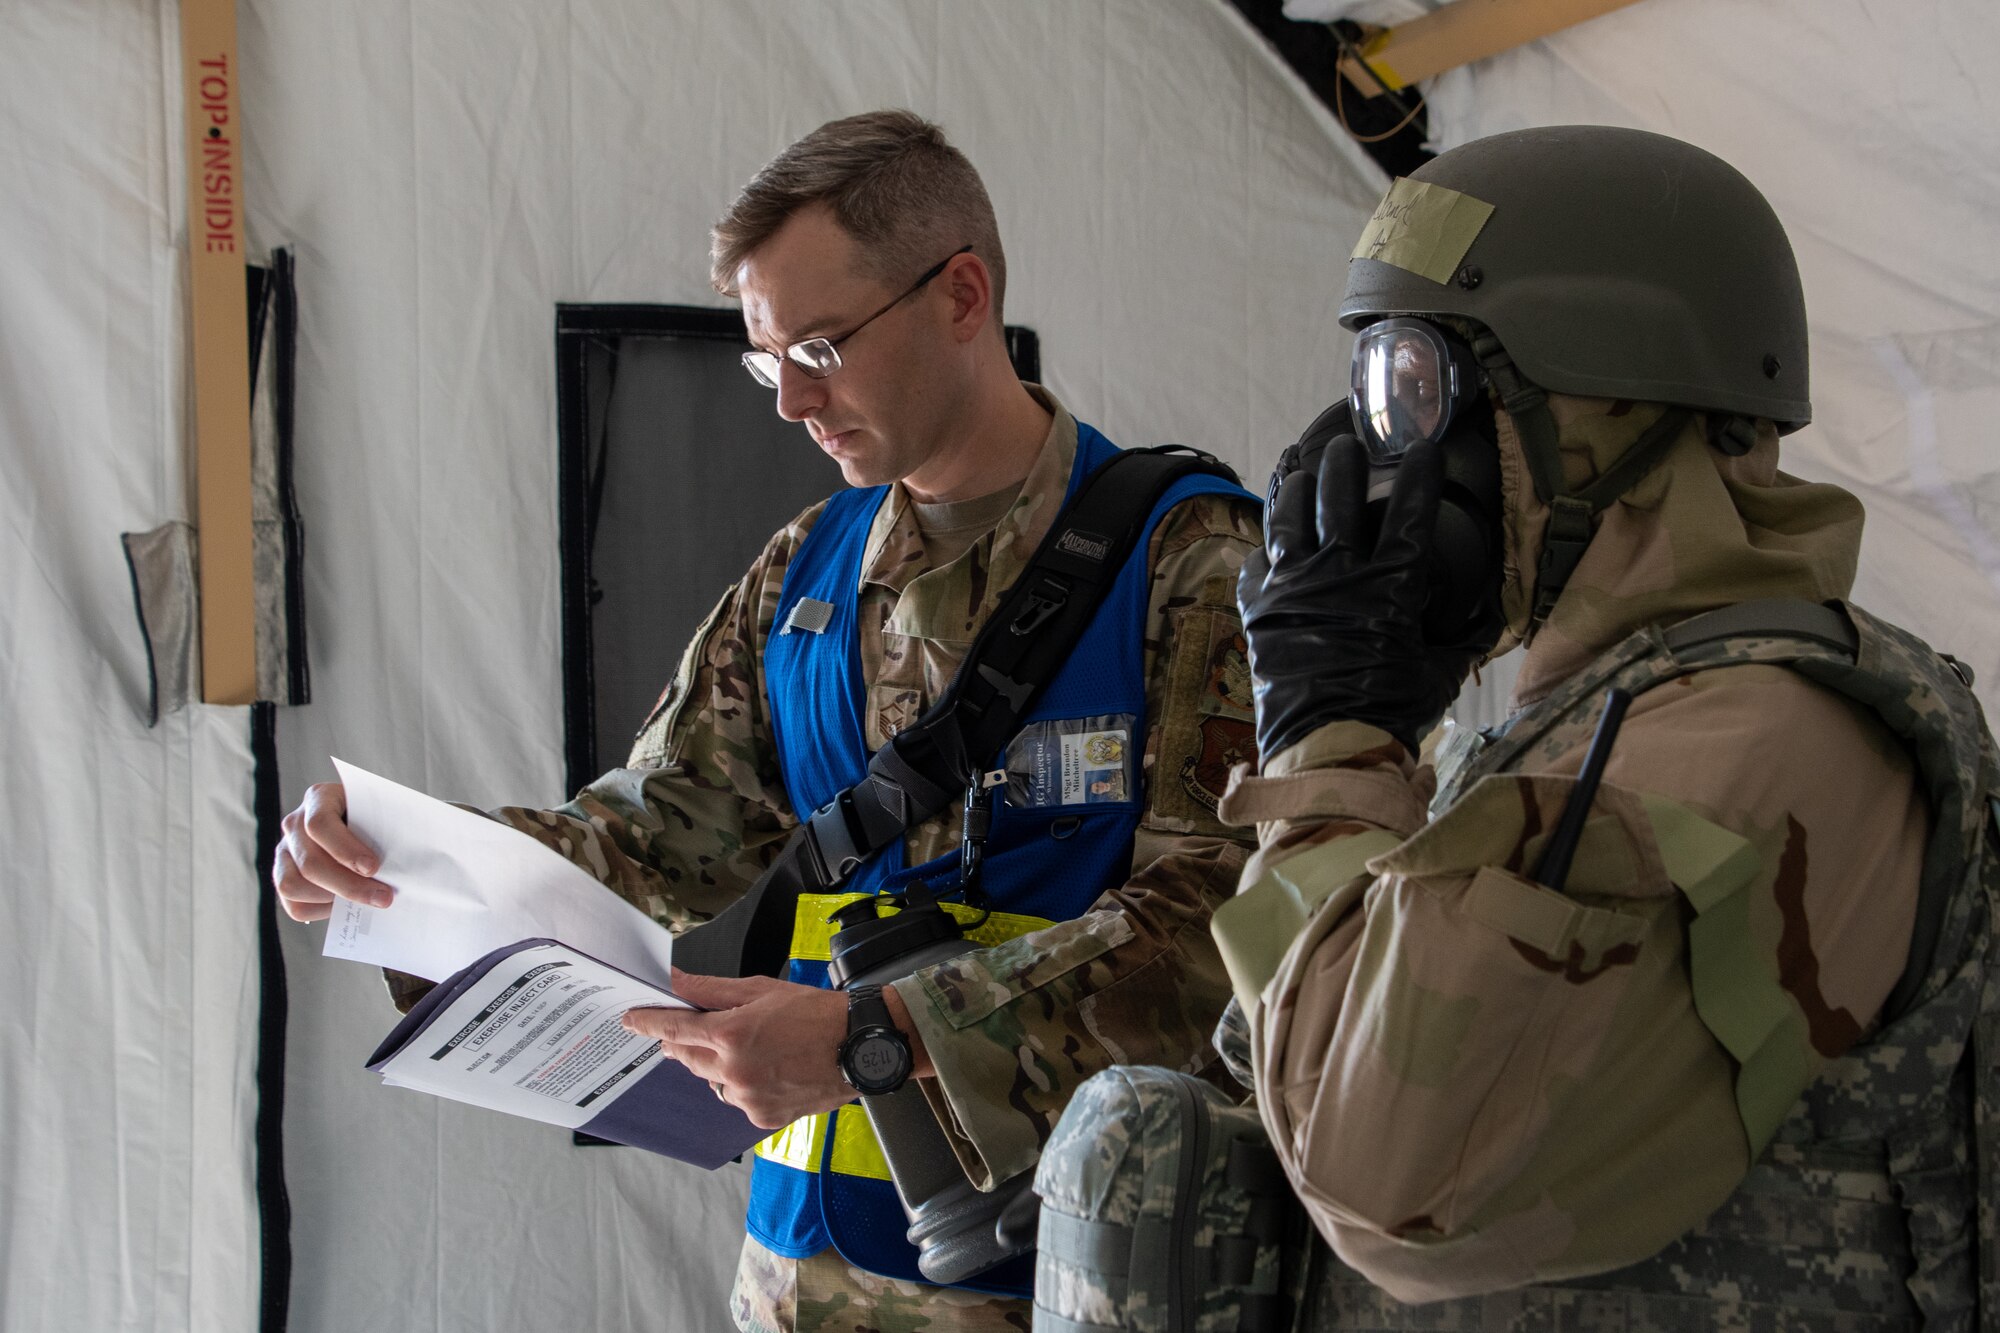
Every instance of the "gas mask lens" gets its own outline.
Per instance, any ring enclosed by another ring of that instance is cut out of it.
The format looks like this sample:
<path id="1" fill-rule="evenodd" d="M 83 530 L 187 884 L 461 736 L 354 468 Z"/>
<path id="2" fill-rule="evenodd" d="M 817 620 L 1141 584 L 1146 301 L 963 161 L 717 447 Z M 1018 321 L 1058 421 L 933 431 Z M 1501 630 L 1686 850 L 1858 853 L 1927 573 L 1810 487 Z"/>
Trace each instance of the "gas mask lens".
<path id="1" fill-rule="evenodd" d="M 1468 349 L 1456 344 L 1428 321 L 1400 316 L 1376 322 L 1361 331 L 1355 340 L 1350 397 L 1353 419 L 1372 464 L 1393 465 L 1419 440 L 1441 441 L 1464 402 L 1478 391 L 1478 374 Z"/>

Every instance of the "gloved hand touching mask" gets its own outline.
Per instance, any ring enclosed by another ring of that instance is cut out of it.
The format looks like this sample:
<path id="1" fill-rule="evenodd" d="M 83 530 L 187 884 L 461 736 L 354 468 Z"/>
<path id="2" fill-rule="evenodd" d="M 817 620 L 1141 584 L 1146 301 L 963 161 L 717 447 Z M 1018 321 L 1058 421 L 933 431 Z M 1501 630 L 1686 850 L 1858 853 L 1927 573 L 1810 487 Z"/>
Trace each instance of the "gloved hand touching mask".
<path id="1" fill-rule="evenodd" d="M 1267 507 L 1265 548 L 1247 558 L 1237 586 L 1252 666 L 1260 753 L 1266 760 L 1328 722 L 1351 719 L 1381 727 L 1415 754 L 1419 740 L 1451 703 L 1469 669 L 1496 643 L 1502 624 L 1499 612 L 1498 462 L 1490 440 L 1471 430 L 1456 431 L 1441 444 L 1418 439 L 1393 467 L 1372 466 L 1343 402 L 1324 413 L 1280 461 Z"/>

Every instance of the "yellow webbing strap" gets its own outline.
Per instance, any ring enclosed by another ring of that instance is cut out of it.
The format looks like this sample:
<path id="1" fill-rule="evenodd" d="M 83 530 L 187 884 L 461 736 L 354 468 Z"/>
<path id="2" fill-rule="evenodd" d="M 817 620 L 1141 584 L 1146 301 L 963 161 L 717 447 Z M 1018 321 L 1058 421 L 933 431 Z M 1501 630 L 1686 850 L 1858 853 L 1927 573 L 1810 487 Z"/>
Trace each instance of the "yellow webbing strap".
<path id="1" fill-rule="evenodd" d="M 831 1168 L 835 1173 L 887 1180 L 891 1178 L 887 1162 L 867 1115 L 858 1104 L 839 1108 L 834 1114 L 834 1139 Z"/>
<path id="2" fill-rule="evenodd" d="M 791 953 L 792 958 L 807 961 L 831 961 L 831 937 L 841 928 L 831 918 L 834 912 L 848 904 L 874 895 L 859 893 L 838 894 L 801 894 L 798 899 Z M 990 947 L 1052 924 L 1048 919 L 994 911 L 983 923 L 967 930 L 967 938 L 978 945 Z M 969 926 L 981 916 L 979 911 L 959 903 L 947 902 L 940 905 L 963 924 Z M 883 917 L 895 915 L 899 909 L 890 905 L 882 910 Z"/>
<path id="3" fill-rule="evenodd" d="M 833 1114 L 833 1145 L 831 1168 L 835 1173 L 885 1180 L 891 1179 L 887 1163 L 867 1117 L 859 1105 L 849 1105 Z M 806 961 L 830 961 L 830 941 L 838 926 L 829 918 L 844 905 L 873 895 L 848 892 L 844 894 L 801 894 L 798 900 L 791 956 Z M 818 1171 L 826 1140 L 828 1115 L 818 1114 L 797 1120 L 754 1146 L 754 1155 L 799 1170 Z M 943 903 L 943 907 L 968 928 L 967 938 L 987 948 L 1052 924 L 1047 918 L 993 911 L 979 926 L 970 925 L 981 913 L 959 903 Z M 882 915 L 892 915 L 899 909 L 886 906 Z"/>
<path id="4" fill-rule="evenodd" d="M 203 701 L 216 704 L 250 704 L 256 700 L 255 622 L 248 330 L 242 163 L 235 0 L 181 0 L 187 179 L 189 198 L 186 232 L 190 267 L 191 343 Z"/>
<path id="5" fill-rule="evenodd" d="M 822 1113 L 802 1118 L 793 1122 L 756 1144 L 753 1150 L 755 1155 L 799 1170 L 816 1171 L 822 1154 L 828 1116 Z"/>

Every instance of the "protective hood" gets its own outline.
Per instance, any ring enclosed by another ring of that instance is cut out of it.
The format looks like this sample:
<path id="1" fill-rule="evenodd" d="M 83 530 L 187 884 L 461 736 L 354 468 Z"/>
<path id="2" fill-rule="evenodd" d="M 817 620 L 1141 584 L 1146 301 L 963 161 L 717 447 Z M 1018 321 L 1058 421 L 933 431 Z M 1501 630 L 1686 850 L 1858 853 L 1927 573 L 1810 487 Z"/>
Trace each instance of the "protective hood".
<path id="1" fill-rule="evenodd" d="M 1778 430 L 1768 421 L 1758 422 L 1755 444 L 1741 456 L 1729 457 L 1707 443 L 1704 418 L 1697 413 L 1657 466 L 1598 515 L 1590 544 L 1545 622 L 1534 632 L 1513 694 L 1516 708 L 1534 702 L 1603 651 L 1647 623 L 1668 624 L 1724 605 L 1761 598 L 1788 597 L 1820 601 L 1848 596 L 1856 570 L 1864 515 L 1858 499 L 1835 485 L 1805 482 L 1780 471 Z M 1517 427 L 1496 400 L 1498 446 L 1502 463 L 1505 629 L 1493 657 L 1528 637 L 1535 577 L 1550 519 L 1549 506 L 1537 497 Z M 1595 480 L 1667 411 L 1659 404 L 1549 394 L 1567 489 L 1573 492 Z"/>

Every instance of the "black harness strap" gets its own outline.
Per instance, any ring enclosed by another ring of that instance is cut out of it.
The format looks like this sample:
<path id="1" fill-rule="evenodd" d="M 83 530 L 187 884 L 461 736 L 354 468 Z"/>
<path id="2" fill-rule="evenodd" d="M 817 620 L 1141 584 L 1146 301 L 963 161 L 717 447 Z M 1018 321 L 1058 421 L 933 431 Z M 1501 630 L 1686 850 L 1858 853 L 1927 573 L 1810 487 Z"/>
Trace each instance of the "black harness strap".
<path id="1" fill-rule="evenodd" d="M 1859 636 L 1852 622 L 1838 607 L 1789 598 L 1771 598 L 1732 604 L 1679 622 L 1664 631 L 1664 642 L 1678 656 L 1685 656 L 1706 644 L 1744 637 L 1780 637 L 1809 640 L 1835 650 L 1854 660 L 1859 651 Z"/>
<path id="2" fill-rule="evenodd" d="M 786 965 L 798 896 L 833 890 L 874 853 L 959 799 L 983 759 L 999 751 L 1069 656 L 1145 531 L 1147 518 L 1169 487 L 1189 475 L 1210 474 L 1236 482 L 1232 470 L 1211 455 L 1178 445 L 1120 452 L 1086 478 L 977 636 L 949 686 L 925 714 L 872 755 L 866 777 L 802 821 L 768 868 L 737 903 L 675 941 L 675 963 L 686 970 L 713 975 L 780 975 Z"/>

